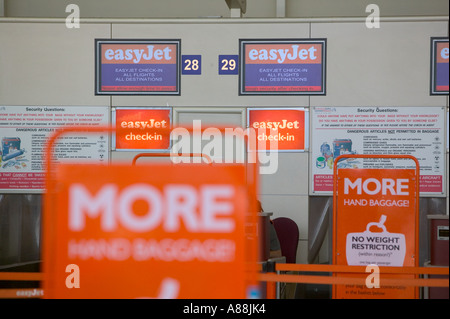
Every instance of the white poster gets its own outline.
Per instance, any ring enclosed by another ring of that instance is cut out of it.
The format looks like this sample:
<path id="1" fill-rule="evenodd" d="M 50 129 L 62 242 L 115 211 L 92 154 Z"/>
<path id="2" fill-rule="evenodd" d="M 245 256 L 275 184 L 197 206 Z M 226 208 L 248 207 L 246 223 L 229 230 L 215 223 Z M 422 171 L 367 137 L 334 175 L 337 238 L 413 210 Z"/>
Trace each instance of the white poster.
<path id="1" fill-rule="evenodd" d="M 49 138 L 54 132 L 64 127 L 85 126 L 103 126 L 109 124 L 109 107 L 99 106 L 0 106 L 0 190 L 14 191 L 43 190 L 45 178 L 45 165 L 44 161 L 46 144 Z M 109 136 L 106 132 L 102 134 L 65 134 L 59 139 L 53 152 L 53 162 L 59 162 L 68 161 L 80 163 L 87 162 L 107 163 L 109 155 Z"/>
<path id="2" fill-rule="evenodd" d="M 332 194 L 333 188 L 333 171 L 334 159 L 343 154 L 366 154 L 411 155 L 417 158 L 420 166 L 420 193 L 425 194 L 444 194 L 446 182 L 445 177 L 445 121 L 446 111 L 444 107 L 313 107 L 312 112 L 311 157 L 312 173 L 311 180 L 313 194 Z M 413 161 L 394 162 L 389 159 L 380 160 L 368 159 L 350 159 L 339 162 L 338 168 L 416 168 Z"/>

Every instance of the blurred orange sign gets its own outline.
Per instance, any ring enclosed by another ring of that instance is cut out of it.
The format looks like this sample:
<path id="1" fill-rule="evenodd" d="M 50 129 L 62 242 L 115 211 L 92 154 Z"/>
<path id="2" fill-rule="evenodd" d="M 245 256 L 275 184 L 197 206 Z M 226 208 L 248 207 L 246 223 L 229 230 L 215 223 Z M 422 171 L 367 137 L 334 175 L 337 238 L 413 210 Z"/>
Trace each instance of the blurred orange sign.
<path id="1" fill-rule="evenodd" d="M 248 212 L 255 210 L 248 201 L 249 196 L 244 165 L 225 165 L 207 166 L 191 164 L 183 165 L 158 164 L 149 166 L 133 166 L 61 165 L 57 167 L 54 175 L 58 193 L 49 192 L 49 196 L 53 196 L 51 207 L 46 207 L 44 250 L 44 291 L 47 298 L 244 298 L 257 292 L 256 281 L 256 265 L 254 271 L 248 264 L 256 264 L 254 234 L 249 233 L 248 223 L 251 216 Z"/>
<path id="2" fill-rule="evenodd" d="M 397 267 L 415 267 L 418 256 L 416 245 L 416 203 L 416 183 L 418 179 L 414 169 L 339 169 L 337 192 L 337 210 L 335 218 L 335 233 L 333 241 L 334 262 L 338 265 L 366 266 L 371 265 Z M 415 298 L 415 287 L 383 287 L 383 278 L 408 278 L 408 275 L 388 275 L 380 272 L 380 288 L 352 285 L 336 285 L 333 292 L 335 298 L 365 299 L 369 298 Z M 348 278 L 356 275 L 349 273 Z M 347 275 L 338 274 L 343 277 Z"/>
<path id="3" fill-rule="evenodd" d="M 115 117 L 116 132 L 115 139 L 115 148 L 118 150 L 153 150 L 160 151 L 169 150 L 170 146 L 171 108 L 131 108 L 125 107 L 123 108 L 116 108 L 114 113 Z"/>

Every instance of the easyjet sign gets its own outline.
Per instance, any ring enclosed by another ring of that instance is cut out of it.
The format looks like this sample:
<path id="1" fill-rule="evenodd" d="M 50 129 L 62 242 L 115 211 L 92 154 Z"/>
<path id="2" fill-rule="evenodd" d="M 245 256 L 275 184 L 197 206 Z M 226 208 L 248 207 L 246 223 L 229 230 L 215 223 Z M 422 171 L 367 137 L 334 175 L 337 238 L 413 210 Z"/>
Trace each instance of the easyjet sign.
<path id="1" fill-rule="evenodd" d="M 116 127 L 116 133 L 113 140 L 116 150 L 142 150 L 161 151 L 168 150 L 170 147 L 171 108 L 146 108 L 118 107 L 113 110 L 113 121 Z"/>
<path id="2" fill-rule="evenodd" d="M 261 151 L 263 150 L 278 151 L 303 151 L 307 148 L 308 134 L 308 111 L 303 108 L 277 108 L 273 109 L 263 108 L 248 108 L 248 127 L 256 130 L 258 144 L 257 149 Z"/>
<path id="3" fill-rule="evenodd" d="M 59 192 L 49 189 L 48 194 L 52 197 L 46 209 L 44 256 L 45 261 L 45 296 L 52 298 L 144 298 L 148 297 L 181 298 L 243 298 L 255 293 L 256 275 L 252 274 L 247 264 L 256 264 L 257 252 L 254 229 L 245 226 L 256 220 L 250 212 L 255 211 L 248 202 L 249 194 L 255 194 L 256 190 L 250 190 L 246 180 L 246 167 L 237 164 L 209 165 L 188 164 L 182 165 L 155 164 L 134 166 L 59 165 L 54 173 Z M 66 283 L 66 269 L 68 265 L 76 265 L 79 270 L 80 283 L 79 288 L 68 287 Z M 162 295 L 161 291 L 171 291 Z"/>

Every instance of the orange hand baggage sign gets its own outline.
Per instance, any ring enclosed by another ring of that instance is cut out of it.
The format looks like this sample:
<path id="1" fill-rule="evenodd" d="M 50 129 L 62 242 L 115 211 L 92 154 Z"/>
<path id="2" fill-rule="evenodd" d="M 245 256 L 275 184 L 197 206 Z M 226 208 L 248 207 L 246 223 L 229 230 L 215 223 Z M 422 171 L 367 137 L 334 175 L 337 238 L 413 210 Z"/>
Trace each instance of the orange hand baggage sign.
<path id="1" fill-rule="evenodd" d="M 380 267 L 414 267 L 418 265 L 417 226 L 417 187 L 418 177 L 414 169 L 347 169 L 338 169 L 336 204 L 336 209 L 334 214 L 333 257 L 333 262 L 338 265 L 361 266 L 376 265 Z M 416 287 L 389 287 L 383 286 L 383 278 L 408 278 L 414 275 L 400 275 L 384 274 L 380 272 L 380 287 L 376 288 L 354 285 L 336 285 L 333 290 L 333 298 L 349 298 L 353 299 L 364 298 L 416 298 Z M 336 274 L 340 277 L 352 277 L 356 274 Z"/>
<path id="2" fill-rule="evenodd" d="M 149 166 L 135 166 L 59 165 L 53 173 L 57 194 L 48 193 L 52 198 L 51 207 L 46 207 L 44 249 L 44 296 L 51 298 L 245 298 L 256 292 L 256 247 L 248 228 L 249 211 L 255 211 L 248 201 L 249 190 L 246 180 L 246 168 L 242 165 L 183 165 L 156 164 Z M 77 274 L 66 271 L 68 267 L 77 270 Z M 78 287 L 72 282 L 78 280 Z M 249 264 L 255 264 L 254 270 Z"/>

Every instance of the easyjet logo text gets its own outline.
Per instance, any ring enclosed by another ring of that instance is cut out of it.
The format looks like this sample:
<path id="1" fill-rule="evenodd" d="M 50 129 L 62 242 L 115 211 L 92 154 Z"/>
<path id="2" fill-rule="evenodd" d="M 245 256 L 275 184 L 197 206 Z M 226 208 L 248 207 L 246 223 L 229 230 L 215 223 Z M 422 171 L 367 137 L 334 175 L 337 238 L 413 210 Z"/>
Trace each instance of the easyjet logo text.
<path id="1" fill-rule="evenodd" d="M 116 184 L 104 184 L 94 195 L 82 184 L 75 183 L 69 187 L 69 213 L 68 226 L 71 231 L 77 232 L 85 230 L 87 219 L 100 219 L 100 226 L 102 231 L 109 232 L 115 231 L 120 226 L 134 232 L 147 232 L 161 226 L 164 231 L 171 233 L 179 231 L 182 224 L 190 232 L 216 232 L 227 233 L 235 230 L 235 220 L 233 220 L 235 187 L 225 184 L 206 184 L 197 188 L 190 185 L 180 184 L 168 184 L 161 190 L 149 184 L 141 183 L 132 184 L 120 190 Z M 147 212 L 136 214 L 133 209 L 133 205 L 138 201 L 146 202 Z"/>
<path id="2" fill-rule="evenodd" d="M 111 60 L 118 61 L 122 61 L 124 60 L 131 61 L 136 64 L 141 62 L 141 59 L 148 61 L 151 60 L 164 60 L 168 61 L 172 59 L 171 53 L 172 49 L 168 46 L 163 49 L 157 49 L 152 45 L 147 45 L 145 49 L 125 49 L 125 50 L 117 48 L 115 49 L 106 49 L 104 52 L 104 56 L 106 60 L 111 61 Z"/>
<path id="3" fill-rule="evenodd" d="M 268 60 L 276 62 L 280 64 L 291 61 L 299 62 L 307 60 L 312 61 L 316 60 L 318 57 L 316 53 L 318 51 L 316 45 L 312 45 L 308 48 L 305 48 L 305 46 L 295 45 L 291 45 L 289 46 L 277 49 L 276 48 L 268 49 L 266 47 L 250 49 L 248 53 L 248 59 L 251 61 L 266 61 Z"/>

